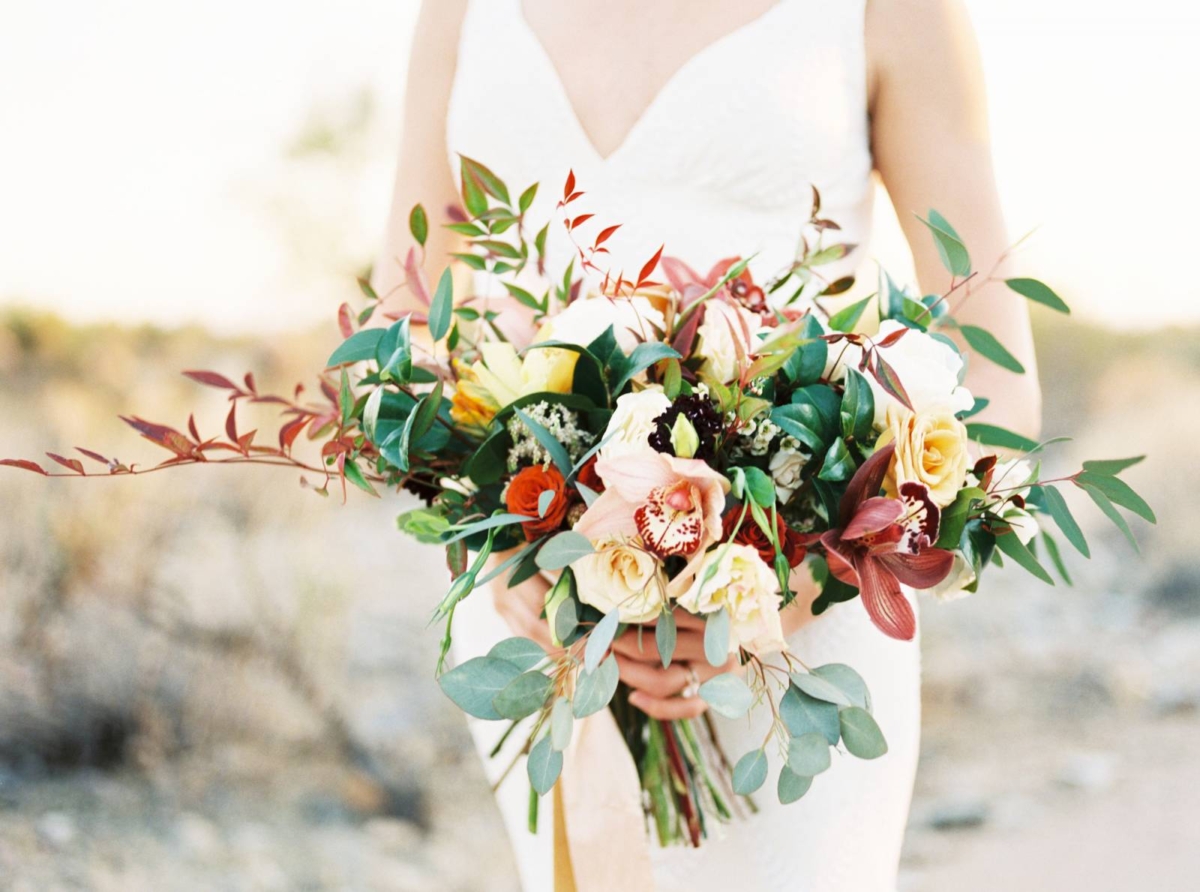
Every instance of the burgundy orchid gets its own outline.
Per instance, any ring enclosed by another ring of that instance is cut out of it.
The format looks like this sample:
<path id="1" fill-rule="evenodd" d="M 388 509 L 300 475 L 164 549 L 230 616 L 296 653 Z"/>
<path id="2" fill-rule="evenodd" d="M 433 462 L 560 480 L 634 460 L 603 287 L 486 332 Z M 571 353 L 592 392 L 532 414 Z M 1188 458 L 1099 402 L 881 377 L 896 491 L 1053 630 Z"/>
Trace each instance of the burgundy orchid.
<path id="1" fill-rule="evenodd" d="M 830 571 L 838 580 L 857 587 L 870 618 L 881 631 L 893 638 L 910 641 L 916 633 L 915 613 L 901 589 L 902 583 L 922 590 L 934 586 L 950 573 L 954 559 L 952 552 L 931 546 L 936 539 L 941 514 L 922 484 L 908 483 L 901 485 L 899 500 L 878 496 L 894 452 L 894 443 L 876 451 L 855 473 L 840 503 L 838 527 L 821 535 Z"/>

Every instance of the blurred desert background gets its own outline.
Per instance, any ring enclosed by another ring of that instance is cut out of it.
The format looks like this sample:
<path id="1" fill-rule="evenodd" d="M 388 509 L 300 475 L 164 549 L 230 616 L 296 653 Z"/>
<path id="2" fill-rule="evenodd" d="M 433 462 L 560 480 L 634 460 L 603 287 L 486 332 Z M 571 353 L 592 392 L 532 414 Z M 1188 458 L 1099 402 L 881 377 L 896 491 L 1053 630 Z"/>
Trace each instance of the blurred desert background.
<path id="1" fill-rule="evenodd" d="M 55 481 L 0 468 L 0 890 L 517 890 L 503 832 L 461 719 L 431 677 L 437 637 L 425 623 L 444 578 L 435 558 L 414 571 L 392 522 L 404 500 L 320 499 L 289 470 L 188 468 L 127 480 Z M 1191 891 L 1200 872 L 1200 572 L 1189 494 L 1200 489 L 1200 288 L 1184 264 L 1197 237 L 1193 136 L 1173 97 L 1200 79 L 1200 12 L 1163 0 L 1138 4 L 971 0 L 991 85 L 998 171 L 1014 236 L 1041 225 L 1024 257 L 1077 310 L 1069 322 L 1035 311 L 1048 435 L 1075 434 L 1047 458 L 1050 471 L 1071 471 L 1083 457 L 1151 456 L 1126 475 L 1158 510 L 1159 526 L 1135 525 L 1141 557 L 1085 501 L 1073 500 L 1095 559 L 1065 555 L 1076 585 L 1050 588 L 1006 571 L 992 573 L 986 593 L 953 604 L 923 603 L 924 749 L 903 867 L 902 892 Z M 285 392 L 316 370 L 338 338 L 332 316 L 373 260 L 388 207 L 414 2 L 242 4 L 221 0 L 189 13 L 143 0 L 5 10 L 0 52 L 0 457 L 38 458 L 79 445 L 145 465 L 163 457 L 116 419 L 131 412 L 180 427 L 192 410 L 203 434 L 224 423 L 224 398 L 179 376 L 183 368 L 256 373 L 261 390 Z M 903 269 L 895 222 L 882 198 L 876 256 Z M 240 417 L 243 431 L 272 421 L 265 407 Z"/>

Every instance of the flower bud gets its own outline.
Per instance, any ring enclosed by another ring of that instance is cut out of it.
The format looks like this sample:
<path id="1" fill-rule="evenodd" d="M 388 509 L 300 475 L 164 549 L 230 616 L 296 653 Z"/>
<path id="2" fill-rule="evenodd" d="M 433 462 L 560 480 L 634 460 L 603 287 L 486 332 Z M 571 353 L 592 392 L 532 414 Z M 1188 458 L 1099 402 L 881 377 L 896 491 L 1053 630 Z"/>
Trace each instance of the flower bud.
<path id="1" fill-rule="evenodd" d="M 698 433 L 689 419 L 681 413 L 676 419 L 671 430 L 671 445 L 676 456 L 683 458 L 693 458 L 698 450 L 700 445 Z"/>

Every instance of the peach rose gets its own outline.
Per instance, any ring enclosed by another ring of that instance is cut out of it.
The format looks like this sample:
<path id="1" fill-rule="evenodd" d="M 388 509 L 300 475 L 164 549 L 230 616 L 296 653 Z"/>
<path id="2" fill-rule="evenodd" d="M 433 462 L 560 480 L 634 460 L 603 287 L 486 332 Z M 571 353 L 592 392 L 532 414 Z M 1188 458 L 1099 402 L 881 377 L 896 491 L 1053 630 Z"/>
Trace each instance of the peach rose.
<path id="1" fill-rule="evenodd" d="M 969 441 L 965 425 L 948 409 L 936 409 L 922 413 L 913 413 L 896 406 L 889 406 L 887 412 L 887 426 L 877 441 L 877 448 L 895 442 L 895 454 L 884 481 L 884 490 L 892 498 L 898 497 L 900 484 L 911 482 L 927 486 L 932 501 L 941 508 L 951 504 L 964 484 L 969 462 L 968 450 Z"/>

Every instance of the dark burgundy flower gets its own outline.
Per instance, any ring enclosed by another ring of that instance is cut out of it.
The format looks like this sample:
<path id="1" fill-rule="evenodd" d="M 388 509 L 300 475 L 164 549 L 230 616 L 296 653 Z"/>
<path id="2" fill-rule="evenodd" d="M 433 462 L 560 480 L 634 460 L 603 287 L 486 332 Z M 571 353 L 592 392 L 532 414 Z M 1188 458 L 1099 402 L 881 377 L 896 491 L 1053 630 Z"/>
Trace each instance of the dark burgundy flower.
<path id="1" fill-rule="evenodd" d="M 942 581 L 950 572 L 954 560 L 952 552 L 934 547 L 941 514 L 923 485 L 912 483 L 902 486 L 899 500 L 877 496 L 895 450 L 891 443 L 873 454 L 855 473 L 839 505 L 838 527 L 820 536 L 830 571 L 840 581 L 857 587 L 871 620 L 889 637 L 909 641 L 915 634 L 915 615 L 901 588 L 902 584 L 925 590 Z"/>
<path id="2" fill-rule="evenodd" d="M 757 550 L 764 563 L 774 566 L 775 548 L 766 534 L 755 520 L 747 513 L 735 536 L 733 531 L 742 515 L 742 508 L 733 508 L 723 516 L 723 541 L 731 541 L 741 544 L 749 545 Z M 804 560 L 807 551 L 804 536 L 790 527 L 781 515 L 776 514 L 777 538 L 790 567 L 795 568 Z"/>
<path id="3" fill-rule="evenodd" d="M 648 439 L 652 448 L 661 453 L 669 455 L 675 455 L 671 434 L 674 424 L 681 415 L 687 418 L 695 430 L 700 443 L 693 457 L 710 462 L 714 458 L 717 439 L 723 428 L 722 422 L 711 400 L 699 394 L 677 396 L 670 408 L 654 419 L 655 427 Z"/>

